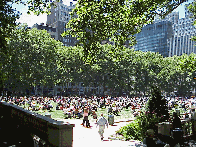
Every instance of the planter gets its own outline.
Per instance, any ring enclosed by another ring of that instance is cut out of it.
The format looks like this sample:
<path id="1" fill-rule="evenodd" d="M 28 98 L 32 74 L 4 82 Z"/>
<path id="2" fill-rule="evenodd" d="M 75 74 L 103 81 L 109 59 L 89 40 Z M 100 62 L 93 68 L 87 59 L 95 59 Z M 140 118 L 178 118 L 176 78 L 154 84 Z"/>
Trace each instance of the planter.
<path id="1" fill-rule="evenodd" d="M 161 122 L 163 123 L 159 123 L 157 124 L 158 128 L 158 134 L 164 135 L 167 136 L 171 136 L 171 130 L 173 127 L 172 123 L 168 122 Z"/>
<path id="2" fill-rule="evenodd" d="M 114 123 L 114 115 L 108 115 L 108 121 L 109 125 L 113 125 Z"/>

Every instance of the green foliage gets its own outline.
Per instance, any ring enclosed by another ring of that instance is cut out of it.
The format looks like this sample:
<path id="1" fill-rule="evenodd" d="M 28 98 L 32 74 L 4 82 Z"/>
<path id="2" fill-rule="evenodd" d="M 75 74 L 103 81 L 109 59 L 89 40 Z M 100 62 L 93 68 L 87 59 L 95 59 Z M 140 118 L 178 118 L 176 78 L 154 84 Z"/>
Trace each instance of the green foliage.
<path id="1" fill-rule="evenodd" d="M 157 118 L 158 117 L 162 117 L 161 116 L 165 119 L 164 120 L 166 119 L 167 121 L 169 118 L 167 103 L 167 101 L 161 96 L 161 92 L 158 87 L 154 86 L 153 86 L 151 90 L 152 90 L 151 92 L 151 96 L 146 104 L 146 111 L 148 111 L 151 113 L 149 114 L 156 113 Z"/>
<path id="2" fill-rule="evenodd" d="M 62 43 L 55 40 L 50 37 L 46 30 L 28 29 L 27 30 L 27 26 L 20 26 L 13 29 L 13 33 L 10 37 L 6 39 L 8 46 L 7 52 L 8 52 L 7 58 L 8 62 L 5 65 L 3 70 L 7 75 L 7 79 L 5 83 L 7 88 L 11 88 L 13 91 L 17 90 L 21 90 L 24 88 L 29 88 L 35 85 L 52 85 L 56 82 L 58 74 L 57 71 L 57 61 L 58 59 L 56 55 L 58 49 L 62 47 Z"/>
<path id="3" fill-rule="evenodd" d="M 11 0 L 1 0 L 0 3 L 0 92 L 3 88 L 3 86 L 6 79 L 7 79 L 6 74 L 3 70 L 5 65 L 7 61 L 8 62 L 7 57 L 8 53 L 7 50 L 7 45 L 6 38 L 8 38 L 12 32 L 12 29 L 15 25 L 15 21 L 18 17 L 19 18 L 20 13 L 17 11 L 12 9 L 11 5 L 9 4 L 13 1 Z"/>
<path id="4" fill-rule="evenodd" d="M 66 27 L 70 29 L 62 35 L 72 35 L 78 39 L 78 44 L 83 46 L 84 51 L 85 55 L 91 58 L 94 56 L 97 51 L 101 49 L 98 44 L 105 40 L 113 41 L 115 44 L 115 46 L 122 50 L 125 43 L 125 41 L 130 41 L 130 45 L 132 46 L 136 43 L 135 39 L 134 34 L 139 33 L 144 25 L 150 23 L 154 20 L 154 16 L 157 14 L 163 17 L 171 12 L 182 3 L 187 0 L 181 0 L 183 1 L 176 0 L 172 2 L 171 0 L 145 0 L 141 1 L 141 0 L 136 1 L 124 0 L 119 1 L 115 0 L 110 0 L 89 1 L 79 0 L 75 8 L 71 13 L 72 18 L 69 22 Z"/>
<path id="5" fill-rule="evenodd" d="M 0 3 L 0 45 L 0 87 L 0 91 L 2 91 L 4 87 L 6 79 L 7 81 L 8 79 L 8 74 L 4 69 L 7 65 L 9 61 L 9 56 L 7 42 L 6 38 L 9 38 L 11 34 L 12 35 L 14 27 L 16 26 L 16 22 L 15 22 L 20 16 L 21 15 L 20 12 L 15 9 L 12 8 L 12 4 L 14 3 L 19 4 L 25 4 L 23 5 L 29 4 L 29 10 L 33 11 L 38 15 L 45 12 L 48 12 L 47 8 L 48 9 L 54 3 L 50 3 L 52 2 L 48 0 L 33 0 L 28 1 L 16 0 L 1 0 Z"/>
<path id="6" fill-rule="evenodd" d="M 169 0 L 137 1 L 123 0 L 119 1 L 115 0 L 111 0 L 89 1 L 79 0 L 77 5 L 71 14 L 72 18 L 66 27 L 71 28 L 66 33 L 77 37 L 81 46 L 67 48 L 58 43 L 50 38 L 49 34 L 44 31 L 38 31 L 34 29 L 31 31 L 24 27 L 21 29 L 15 29 L 15 21 L 21 14 L 11 8 L 13 3 L 29 4 L 29 11 L 33 11 L 37 15 L 47 12 L 51 5 L 57 4 L 48 0 L 31 0 L 26 2 L 17 0 L 1 0 L 0 5 L 0 34 L 0 52 L 1 56 L 0 61 L 0 91 L 5 87 L 9 86 L 14 87 L 28 87 L 37 84 L 54 85 L 55 83 L 76 82 L 82 81 L 85 85 L 94 87 L 102 85 L 107 86 L 114 92 L 128 91 L 136 95 L 139 94 L 139 91 L 145 95 L 150 93 L 150 86 L 156 84 L 161 87 L 163 91 L 172 92 L 175 88 L 180 91 L 181 95 L 189 94 L 190 90 L 195 87 L 195 82 L 192 80 L 195 75 L 196 66 L 195 63 L 196 60 L 195 55 L 185 55 L 178 57 L 163 58 L 161 55 L 149 52 L 145 53 L 128 49 L 123 46 L 126 40 L 130 40 L 131 45 L 135 44 L 135 39 L 133 35 L 139 32 L 144 25 L 152 22 L 154 15 L 158 14 L 162 17 L 166 15 L 186 0 L 181 1 L 177 0 L 173 1 Z M 100 45 L 103 40 L 113 41 L 116 46 L 106 45 Z M 195 5 L 188 7 L 195 17 Z"/>
<path id="7" fill-rule="evenodd" d="M 143 113 L 139 116 L 138 116 L 136 120 L 135 120 L 131 123 L 127 125 L 122 127 L 115 133 L 120 134 L 124 136 L 125 140 L 136 140 L 143 141 L 143 140 L 146 136 L 146 132 L 148 129 L 152 129 L 156 130 L 157 126 L 155 124 L 159 123 L 161 119 L 160 117 L 156 116 L 156 114 L 151 114 L 148 112 L 144 112 L 146 113 Z"/>
<path id="8" fill-rule="evenodd" d="M 134 140 L 140 140 L 140 137 L 138 135 L 139 131 L 138 133 L 139 129 L 139 126 L 137 121 L 135 119 L 134 122 L 131 123 L 123 127 L 122 127 L 117 131 L 115 132 L 118 134 L 120 134 L 124 136 L 125 140 L 129 140 L 134 139 L 132 140 L 136 139 Z"/>
<path id="9" fill-rule="evenodd" d="M 195 27 L 196 25 L 196 0 L 193 0 L 195 1 L 188 6 L 188 9 L 193 15 L 190 17 L 193 18 L 195 19 L 193 24 L 194 24 Z M 191 40 L 192 39 L 194 41 L 196 41 L 196 36 L 192 36 Z"/>
<path id="10" fill-rule="evenodd" d="M 176 89 L 182 95 L 188 95 L 195 86 L 195 82 L 192 78 L 195 76 L 196 64 L 196 59 L 195 54 L 186 55 L 163 58 L 160 54 L 151 52 L 133 51 L 135 50 L 124 47 L 121 50 L 117 47 L 107 44 L 98 46 L 102 50 L 98 50 L 95 54 L 94 61 L 92 64 L 87 64 L 86 60 L 83 53 L 84 48 L 80 46 L 74 47 L 66 47 L 61 43 L 51 38 L 47 32 L 43 30 L 31 29 L 33 30 L 28 29 L 27 26 L 20 26 L 12 29 L 12 34 L 6 39 L 7 43 L 7 47 L 5 59 L 6 62 L 2 62 L 1 65 L 2 72 L 1 79 L 4 79 L 4 87 L 8 87 L 13 91 L 17 89 L 17 87 L 21 90 L 24 88 L 29 88 L 36 85 L 41 85 L 52 86 L 56 84 L 64 85 L 68 82 L 72 82 L 76 84 L 79 82 L 83 82 L 83 86 L 96 87 L 101 86 L 108 87 L 113 95 L 120 95 L 124 92 L 132 93 L 136 95 L 141 94 L 146 95 L 150 94 L 152 85 L 158 85 L 163 92 L 172 92 Z"/>

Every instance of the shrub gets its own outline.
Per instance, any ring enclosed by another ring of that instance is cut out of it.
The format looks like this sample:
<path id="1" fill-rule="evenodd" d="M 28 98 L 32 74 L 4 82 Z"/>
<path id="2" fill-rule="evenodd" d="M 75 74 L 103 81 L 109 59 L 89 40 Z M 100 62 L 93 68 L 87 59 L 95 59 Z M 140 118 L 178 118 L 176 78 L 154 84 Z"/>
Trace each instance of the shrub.
<path id="1" fill-rule="evenodd" d="M 143 115 L 138 116 L 136 120 L 135 120 L 131 123 L 121 128 L 117 131 L 115 132 L 124 136 L 125 140 L 129 140 L 133 139 L 134 140 L 138 140 L 142 141 L 145 138 L 146 132 L 148 129 L 154 129 L 155 131 L 157 130 L 157 126 L 154 124 L 157 124 L 159 121 L 160 123 L 161 117 L 157 117 L 155 113 L 151 114 L 149 113 L 151 112 L 146 112 L 142 114 Z"/>
<path id="2" fill-rule="evenodd" d="M 160 90 L 156 87 L 152 87 L 152 92 L 151 97 L 148 101 L 145 107 L 146 108 L 141 110 L 143 110 L 143 113 L 139 116 L 131 123 L 126 126 L 123 127 L 115 133 L 117 133 L 123 135 L 126 140 L 130 140 L 131 139 L 143 141 L 143 140 L 146 136 L 146 132 L 148 129 L 152 129 L 156 132 L 155 133 L 157 132 L 157 128 L 156 124 L 158 123 L 169 119 L 168 109 L 167 105 L 167 101 L 161 96 L 161 94 Z"/>
<path id="3" fill-rule="evenodd" d="M 152 88 L 151 97 L 146 104 L 146 108 L 145 109 L 151 113 L 149 114 L 156 113 L 157 116 L 159 117 L 163 117 L 161 121 L 164 121 L 169 119 L 168 108 L 166 99 L 162 97 L 161 92 L 158 87 L 154 86 Z"/>

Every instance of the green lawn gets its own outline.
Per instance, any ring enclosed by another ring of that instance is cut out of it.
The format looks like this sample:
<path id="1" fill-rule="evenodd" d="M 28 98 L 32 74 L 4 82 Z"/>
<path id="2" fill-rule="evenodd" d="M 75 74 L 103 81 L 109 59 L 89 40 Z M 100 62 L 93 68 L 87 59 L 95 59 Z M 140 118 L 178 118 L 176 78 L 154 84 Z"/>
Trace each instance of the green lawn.
<path id="1" fill-rule="evenodd" d="M 50 112 L 47 110 L 45 110 L 33 111 L 42 115 L 45 115 L 45 113 L 50 113 L 52 118 L 55 119 L 64 119 L 65 117 L 62 110 L 56 110 L 56 108 L 57 104 L 53 102 L 52 101 L 53 108 Z M 133 117 L 132 113 L 130 109 L 123 109 L 119 114 L 118 116 L 114 115 L 114 120 L 117 121 L 115 120 L 125 119 L 129 119 L 133 118 Z M 108 114 L 107 113 L 108 107 L 104 108 L 98 108 L 98 109 L 97 113 L 96 111 L 97 117 L 100 117 L 100 114 L 103 113 L 104 117 L 107 118 L 108 118 Z M 94 120 L 92 116 L 89 116 L 89 120 L 93 121 Z M 25 104 L 26 109 L 28 108 L 28 104 Z M 72 118 L 70 119 L 74 119 L 76 118 Z M 23 107 L 24 109 L 24 106 L 20 106 Z M 82 117 L 81 120 L 83 119 Z"/>

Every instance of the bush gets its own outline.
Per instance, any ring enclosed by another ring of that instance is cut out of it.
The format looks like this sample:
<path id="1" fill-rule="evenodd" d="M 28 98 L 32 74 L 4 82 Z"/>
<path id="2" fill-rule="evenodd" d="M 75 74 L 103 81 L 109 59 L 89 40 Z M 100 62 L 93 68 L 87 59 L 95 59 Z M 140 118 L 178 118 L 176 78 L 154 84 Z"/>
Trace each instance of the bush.
<path id="1" fill-rule="evenodd" d="M 166 99 L 162 97 L 161 92 L 158 87 L 154 86 L 152 88 L 151 97 L 146 104 L 146 111 L 150 111 L 151 115 L 153 113 L 157 113 L 155 114 L 159 117 L 163 117 L 161 121 L 164 121 L 169 119 L 168 108 Z"/>
<path id="2" fill-rule="evenodd" d="M 152 129 L 156 131 L 157 130 L 157 126 L 155 124 L 159 123 L 161 119 L 161 117 L 157 117 L 155 113 L 151 114 L 149 113 L 151 112 L 146 112 L 139 116 L 138 116 L 136 120 L 135 120 L 131 123 L 121 128 L 115 133 L 120 134 L 124 136 L 125 140 L 132 140 L 130 139 L 136 140 L 143 141 L 143 140 L 146 136 L 146 132 L 148 129 Z"/>
<path id="3" fill-rule="evenodd" d="M 130 140 L 131 139 L 143 141 L 143 140 L 146 136 L 146 132 L 148 129 L 152 129 L 156 132 L 155 133 L 157 132 L 157 128 L 156 124 L 158 123 L 169 119 L 168 109 L 166 100 L 161 96 L 161 94 L 160 90 L 156 87 L 152 87 L 152 92 L 151 97 L 148 101 L 146 105 L 145 109 L 142 109 L 144 112 L 139 116 L 137 118 L 133 123 L 127 124 L 129 125 L 122 127 L 119 131 L 118 129 L 117 133 L 123 135 L 126 140 Z"/>
<path id="4" fill-rule="evenodd" d="M 139 131 L 138 133 L 139 127 L 138 123 L 135 119 L 134 122 L 127 125 L 121 128 L 116 133 L 123 135 L 123 138 L 124 136 L 125 140 L 129 140 L 134 139 L 135 140 L 139 140 L 139 134 L 138 136 Z"/>

